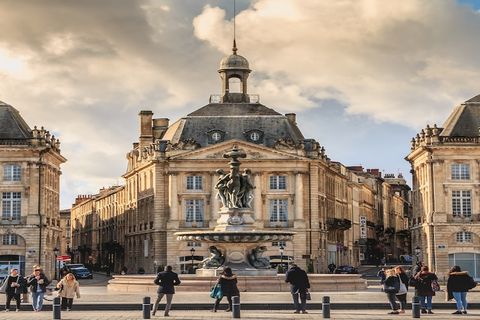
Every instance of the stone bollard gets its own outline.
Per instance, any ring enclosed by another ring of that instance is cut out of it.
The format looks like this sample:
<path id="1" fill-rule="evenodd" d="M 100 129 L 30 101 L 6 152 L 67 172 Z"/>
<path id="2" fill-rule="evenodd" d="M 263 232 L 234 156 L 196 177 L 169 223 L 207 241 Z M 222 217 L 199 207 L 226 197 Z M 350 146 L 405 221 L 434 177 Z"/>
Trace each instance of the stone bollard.
<path id="1" fill-rule="evenodd" d="M 53 300 L 52 311 L 53 309 L 53 319 L 56 320 L 60 320 L 61 318 L 61 310 L 60 297 L 55 297 Z"/>
<path id="2" fill-rule="evenodd" d="M 240 313 L 240 297 L 238 296 L 233 296 L 232 299 L 232 318 L 241 318 Z"/>
<path id="3" fill-rule="evenodd" d="M 330 319 L 330 297 L 328 296 L 324 296 L 322 302 L 322 311 L 323 319 Z"/>
<path id="4" fill-rule="evenodd" d="M 142 308 L 143 314 L 143 319 L 149 319 L 151 318 L 150 313 L 151 302 L 150 297 L 144 297 L 143 300 Z"/>
<path id="5" fill-rule="evenodd" d="M 418 296 L 414 296 L 412 299 L 412 318 L 420 318 L 420 305 L 419 298 Z"/>

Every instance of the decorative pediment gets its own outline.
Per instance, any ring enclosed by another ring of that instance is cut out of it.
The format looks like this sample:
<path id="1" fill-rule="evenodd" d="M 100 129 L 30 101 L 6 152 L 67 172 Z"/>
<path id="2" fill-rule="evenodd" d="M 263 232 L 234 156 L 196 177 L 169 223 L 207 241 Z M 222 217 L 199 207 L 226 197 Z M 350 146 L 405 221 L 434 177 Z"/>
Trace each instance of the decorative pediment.
<path id="1" fill-rule="evenodd" d="M 239 140 L 229 140 L 229 141 L 217 144 L 204 148 L 197 149 L 192 151 L 170 156 L 170 159 L 175 160 L 200 160 L 223 159 L 223 155 L 231 150 L 233 145 L 237 145 L 239 149 L 244 150 L 247 154 L 247 159 L 254 160 L 305 160 L 308 158 L 279 150 L 266 147 L 252 143 Z"/>

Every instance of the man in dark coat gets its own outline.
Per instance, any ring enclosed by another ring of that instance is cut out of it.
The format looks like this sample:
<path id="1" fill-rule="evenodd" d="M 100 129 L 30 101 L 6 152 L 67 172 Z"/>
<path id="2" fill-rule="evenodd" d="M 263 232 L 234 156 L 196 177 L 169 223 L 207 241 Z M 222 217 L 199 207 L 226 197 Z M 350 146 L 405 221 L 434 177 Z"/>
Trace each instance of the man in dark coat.
<path id="1" fill-rule="evenodd" d="M 295 309 L 295 313 L 307 313 L 306 309 L 306 298 L 308 290 L 310 286 L 308 278 L 307 273 L 295 264 L 292 264 L 290 269 L 286 272 L 286 279 L 285 281 L 291 285 L 291 292 L 294 304 Z M 299 304 L 299 295 L 301 302 Z"/>
<path id="2" fill-rule="evenodd" d="M 18 269 L 14 268 L 10 270 L 10 275 L 5 279 L 6 283 L 5 294 L 6 292 L 6 305 L 5 310 L 7 313 L 10 309 L 10 304 L 12 299 L 15 299 L 16 303 L 16 311 L 18 312 L 20 309 L 20 295 L 23 291 L 26 285 L 26 280 L 18 273 Z"/>
<path id="3" fill-rule="evenodd" d="M 154 305 L 152 315 L 155 315 L 159 304 L 164 295 L 166 295 L 167 302 L 165 307 L 164 316 L 169 316 L 169 311 L 171 307 L 171 304 L 175 290 L 174 286 L 178 285 L 181 283 L 178 277 L 178 274 L 172 271 L 172 266 L 166 266 L 165 271 L 158 273 L 154 281 L 155 285 L 159 285 L 158 291 L 157 289 L 158 296 Z"/>

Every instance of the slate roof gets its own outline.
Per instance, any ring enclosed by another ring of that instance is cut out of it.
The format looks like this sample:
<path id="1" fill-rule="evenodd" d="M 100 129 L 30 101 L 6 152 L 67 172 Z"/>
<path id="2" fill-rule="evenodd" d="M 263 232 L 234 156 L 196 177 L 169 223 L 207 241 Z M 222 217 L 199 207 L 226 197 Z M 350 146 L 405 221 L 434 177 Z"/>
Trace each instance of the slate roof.
<path id="1" fill-rule="evenodd" d="M 289 139 L 298 143 L 305 138 L 297 126 L 287 119 L 287 117 L 270 108 L 257 103 L 211 103 L 193 112 L 182 118 L 170 126 L 163 137 L 163 139 L 168 140 L 173 144 L 185 140 L 193 139 L 203 147 L 213 144 L 210 135 L 213 131 L 218 131 L 223 133 L 223 141 L 234 139 L 249 141 L 248 133 L 252 131 L 258 131 L 262 133 L 262 139 L 258 143 L 272 148 L 278 139 Z"/>
<path id="2" fill-rule="evenodd" d="M 0 140 L 22 140 L 31 139 L 32 137 L 31 129 L 20 115 L 18 111 L 12 106 L 0 101 Z"/>

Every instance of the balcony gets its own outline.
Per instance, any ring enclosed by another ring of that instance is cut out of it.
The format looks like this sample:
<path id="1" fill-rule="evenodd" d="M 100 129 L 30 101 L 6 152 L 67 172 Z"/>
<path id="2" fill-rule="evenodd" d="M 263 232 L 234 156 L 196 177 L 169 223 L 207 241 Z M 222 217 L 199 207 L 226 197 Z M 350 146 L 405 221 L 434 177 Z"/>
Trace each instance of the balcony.
<path id="1" fill-rule="evenodd" d="M 2 217 L 1 221 L 1 225 L 11 225 L 26 224 L 26 217 Z"/>
<path id="2" fill-rule="evenodd" d="M 328 229 L 335 230 L 347 230 L 351 228 L 352 224 L 350 220 L 346 219 L 329 218 L 328 220 L 327 218 L 327 223 Z"/>
<path id="3" fill-rule="evenodd" d="M 479 223 L 480 221 L 480 214 L 474 214 L 468 217 L 462 216 L 454 216 L 451 214 L 447 214 L 447 223 L 457 223 L 461 224 L 468 223 Z"/>

